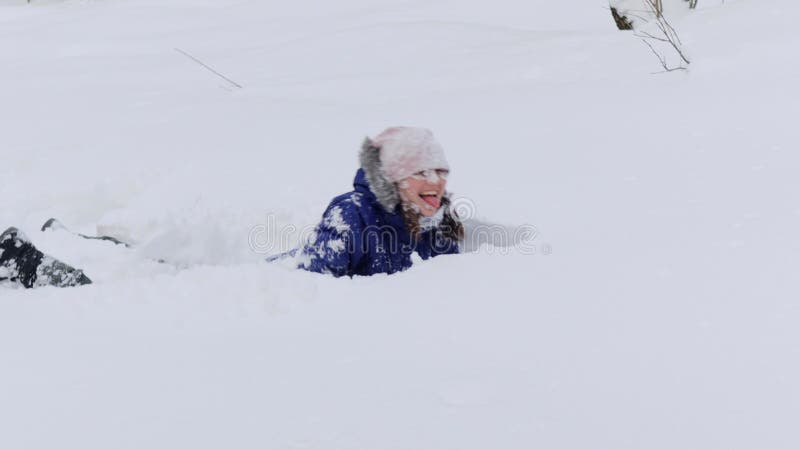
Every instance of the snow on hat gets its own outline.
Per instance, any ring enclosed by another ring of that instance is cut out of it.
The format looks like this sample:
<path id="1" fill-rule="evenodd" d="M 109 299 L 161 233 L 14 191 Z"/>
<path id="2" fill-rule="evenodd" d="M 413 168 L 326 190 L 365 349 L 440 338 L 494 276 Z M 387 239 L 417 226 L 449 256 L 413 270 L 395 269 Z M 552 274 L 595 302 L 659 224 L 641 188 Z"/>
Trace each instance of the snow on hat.
<path id="1" fill-rule="evenodd" d="M 382 132 L 372 140 L 372 144 L 379 149 L 382 170 L 387 179 L 393 182 L 397 182 L 423 170 L 434 169 L 442 169 L 449 170 L 449 165 L 445 157 L 443 148 L 435 139 L 432 132 L 428 129 L 416 127 L 391 127 Z"/>

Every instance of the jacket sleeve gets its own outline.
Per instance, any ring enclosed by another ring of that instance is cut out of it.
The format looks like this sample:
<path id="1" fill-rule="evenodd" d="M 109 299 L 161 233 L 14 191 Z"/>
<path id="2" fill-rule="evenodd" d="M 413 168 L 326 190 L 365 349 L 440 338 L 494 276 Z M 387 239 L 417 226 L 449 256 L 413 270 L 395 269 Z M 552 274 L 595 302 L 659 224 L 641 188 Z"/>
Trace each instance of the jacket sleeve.
<path id="1" fill-rule="evenodd" d="M 322 219 L 300 249 L 296 257 L 298 261 L 298 268 L 320 273 L 331 274 L 337 277 L 344 276 L 352 276 L 363 257 L 361 249 L 361 233 L 363 226 L 357 205 L 348 199 L 332 202 L 323 215 Z"/>
<path id="2" fill-rule="evenodd" d="M 447 236 L 439 229 L 430 230 L 422 234 L 416 249 L 419 256 L 424 260 L 441 255 L 461 253 L 460 242 L 457 240 Z"/>

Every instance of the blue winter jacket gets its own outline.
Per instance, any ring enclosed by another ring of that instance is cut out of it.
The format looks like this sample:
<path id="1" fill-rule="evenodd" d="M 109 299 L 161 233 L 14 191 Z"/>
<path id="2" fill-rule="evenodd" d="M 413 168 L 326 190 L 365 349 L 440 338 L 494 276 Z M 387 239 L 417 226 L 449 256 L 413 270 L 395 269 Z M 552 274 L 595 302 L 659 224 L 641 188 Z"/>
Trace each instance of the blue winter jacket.
<path id="1" fill-rule="evenodd" d="M 458 241 L 450 238 L 438 227 L 420 233 L 416 241 L 412 238 L 402 214 L 401 206 L 397 206 L 394 211 L 387 212 L 371 190 L 363 170 L 359 168 L 354 181 L 354 191 L 335 197 L 324 213 L 321 221 L 308 241 L 296 254 L 299 268 L 322 273 L 329 273 L 335 276 L 371 275 L 382 273 L 390 274 L 408 269 L 412 264 L 411 256 L 415 251 L 423 260 L 443 254 L 459 253 Z"/>

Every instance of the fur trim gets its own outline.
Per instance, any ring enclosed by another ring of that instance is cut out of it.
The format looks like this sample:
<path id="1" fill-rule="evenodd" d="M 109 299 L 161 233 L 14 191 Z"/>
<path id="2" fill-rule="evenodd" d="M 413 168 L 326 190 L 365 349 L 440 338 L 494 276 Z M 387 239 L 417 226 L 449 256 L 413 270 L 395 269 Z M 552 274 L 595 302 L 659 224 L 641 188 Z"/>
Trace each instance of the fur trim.
<path id="1" fill-rule="evenodd" d="M 383 172 L 381 165 L 380 154 L 379 148 L 375 146 L 373 142 L 370 138 L 366 138 L 362 146 L 359 156 L 361 166 L 372 191 L 383 208 L 388 212 L 394 212 L 398 204 L 400 204 L 400 198 L 395 184 L 387 179 Z"/>

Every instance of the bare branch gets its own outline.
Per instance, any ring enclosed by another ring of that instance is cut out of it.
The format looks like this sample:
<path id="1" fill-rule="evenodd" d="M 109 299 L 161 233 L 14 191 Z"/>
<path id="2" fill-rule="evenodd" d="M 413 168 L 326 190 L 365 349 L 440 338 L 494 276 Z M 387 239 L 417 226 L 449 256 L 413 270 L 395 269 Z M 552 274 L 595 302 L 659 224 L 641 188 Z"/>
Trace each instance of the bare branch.
<path id="1" fill-rule="evenodd" d="M 637 37 L 646 38 L 663 42 L 669 42 L 669 40 L 665 38 L 660 37 L 653 35 L 650 33 L 642 31 L 637 31 L 635 34 Z"/>
<path id="2" fill-rule="evenodd" d="M 659 30 L 660 34 L 658 35 L 645 31 L 638 31 L 635 35 L 640 38 L 650 49 L 653 53 L 658 58 L 659 62 L 666 72 L 678 70 L 687 70 L 682 64 L 677 67 L 670 67 L 667 62 L 665 57 L 657 51 L 650 41 L 656 41 L 668 44 L 677 54 L 684 63 L 688 65 L 690 62 L 682 48 L 682 43 L 676 30 L 669 22 L 662 13 L 662 6 L 660 0 L 643 0 L 643 2 L 649 9 L 652 15 L 655 27 Z"/>
<path id="3" fill-rule="evenodd" d="M 244 87 L 214 69 L 197 58 L 186 52 L 176 47 L 174 50 L 184 55 L 214 74 L 228 82 L 237 88 L 241 89 Z"/>
<path id="4" fill-rule="evenodd" d="M 658 53 L 652 45 L 646 39 L 642 39 L 642 43 L 643 42 L 649 47 L 652 52 L 658 59 L 664 69 L 668 71 L 669 69 L 665 60 L 662 55 Z"/>

